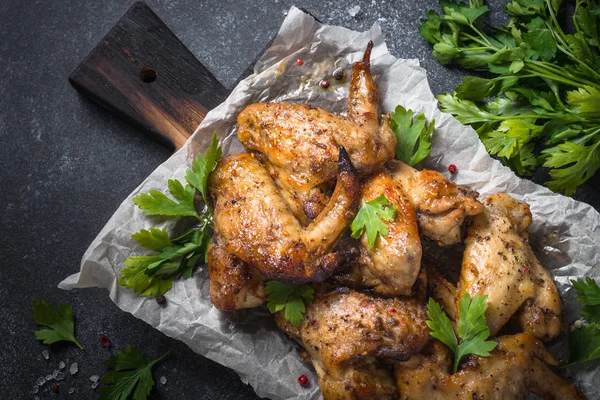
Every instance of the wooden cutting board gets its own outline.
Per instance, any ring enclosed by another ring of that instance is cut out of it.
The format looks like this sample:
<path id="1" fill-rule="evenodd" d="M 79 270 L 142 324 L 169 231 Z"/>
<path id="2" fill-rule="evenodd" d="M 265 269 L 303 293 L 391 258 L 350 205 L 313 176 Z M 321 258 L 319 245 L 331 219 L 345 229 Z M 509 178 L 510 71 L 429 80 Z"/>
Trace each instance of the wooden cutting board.
<path id="1" fill-rule="evenodd" d="M 210 110 L 225 100 L 229 92 L 195 57 L 150 8 L 143 2 L 136 2 L 68 78 L 70 83 L 84 95 L 110 111 L 138 127 L 155 139 L 176 150 L 184 144 Z M 252 65 L 244 73 L 242 77 L 249 75 L 252 71 Z"/>

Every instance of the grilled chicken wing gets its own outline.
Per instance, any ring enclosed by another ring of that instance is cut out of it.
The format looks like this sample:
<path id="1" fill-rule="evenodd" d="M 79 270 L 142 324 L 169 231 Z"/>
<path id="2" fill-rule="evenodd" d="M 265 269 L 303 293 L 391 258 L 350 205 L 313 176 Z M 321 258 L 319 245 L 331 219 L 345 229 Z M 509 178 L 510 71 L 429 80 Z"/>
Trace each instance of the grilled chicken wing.
<path id="1" fill-rule="evenodd" d="M 516 335 L 498 337 L 498 347 L 490 353 L 490 357 L 471 356 L 457 373 L 451 374 L 453 361 L 449 349 L 438 341 L 431 342 L 420 354 L 413 357 L 408 361 L 397 363 L 395 370 L 395 376 L 401 400 L 444 400 L 448 399 L 465 400 L 479 399 L 492 400 L 507 400 L 524 399 L 530 391 L 545 399 L 570 400 L 582 400 L 586 398 L 574 385 L 566 381 L 552 370 L 548 364 L 555 366 L 560 364 L 545 348 L 540 342 L 527 332 Z"/>
<path id="2" fill-rule="evenodd" d="M 418 222 L 421 234 L 435 240 L 441 245 L 448 245 L 460 242 L 461 238 L 461 228 L 465 217 L 479 214 L 483 209 L 481 204 L 476 200 L 478 193 L 458 186 L 436 171 L 428 170 L 419 171 L 397 160 L 392 160 L 386 164 L 386 169 L 394 179 L 400 183 L 406 192 L 409 201 L 417 211 Z"/>
<path id="3" fill-rule="evenodd" d="M 355 215 L 360 192 L 356 172 L 344 149 L 340 149 L 338 178 L 335 190 L 324 211 L 310 226 L 303 228 L 287 207 L 271 178 L 261 163 L 252 154 L 242 153 L 230 156 L 221 160 L 209 179 L 209 190 L 215 217 L 215 233 L 221 238 L 226 251 L 259 271 L 265 278 L 288 282 L 320 281 L 326 279 L 345 258 L 344 253 L 331 253 L 330 251 Z"/>
<path id="4" fill-rule="evenodd" d="M 319 383 L 325 400 L 352 399 L 397 399 L 397 392 L 389 370 L 380 363 L 378 359 L 405 360 L 418 352 L 428 342 L 428 329 L 425 323 L 427 317 L 424 303 L 414 298 L 376 298 L 352 291 L 342 291 L 328 292 L 318 288 L 314 302 L 308 306 L 303 323 L 299 328 L 291 326 L 285 319 L 281 312 L 276 315 L 276 321 L 279 327 L 296 339 L 307 351 L 319 377 Z"/>
<path id="5" fill-rule="evenodd" d="M 516 312 L 522 330 L 530 332 L 537 338 L 546 341 L 551 340 L 559 334 L 562 326 L 562 310 L 560 297 L 549 272 L 543 268 L 529 245 L 527 229 L 533 219 L 528 205 L 520 202 L 505 194 L 495 194 L 483 199 L 485 211 L 474 218 L 473 225 L 469 228 L 458 287 L 457 300 L 467 291 L 471 296 L 488 294 L 488 308 L 486 315 L 491 334 L 495 335 Z"/>
<path id="6" fill-rule="evenodd" d="M 209 245 L 208 252 L 208 268 L 210 284 L 210 294 L 212 304 L 217 308 L 226 311 L 231 311 L 244 308 L 250 308 L 260 306 L 265 301 L 266 297 L 264 291 L 264 280 L 260 273 L 250 267 L 232 254 L 226 251 L 219 237 L 215 235 Z"/>
<path id="7" fill-rule="evenodd" d="M 366 233 L 360 238 L 361 246 L 361 255 L 352 265 L 350 270 L 339 276 L 338 282 L 342 279 L 352 287 L 373 288 L 375 293 L 387 296 L 410 295 L 414 283 L 420 270 L 422 250 L 417 224 L 416 213 L 406 198 L 400 186 L 383 170 L 369 177 L 363 185 L 363 201 L 370 201 L 384 194 L 392 206 L 397 206 L 396 216 L 393 221 L 385 222 L 388 228 L 388 234 L 384 236 L 378 235 L 374 248 L 370 247 Z"/>
<path id="8" fill-rule="evenodd" d="M 396 137 L 389 127 L 389 116 L 383 117 L 380 124 L 378 91 L 370 73 L 370 55 L 372 44 L 370 42 L 362 61 L 354 64 L 348 99 L 348 116 L 337 115 L 308 105 L 281 103 L 259 103 L 248 106 L 238 115 L 238 138 L 247 150 L 261 152 L 267 168 L 281 190 L 287 192 L 286 200 L 298 219 L 314 219 L 325 206 L 328 198 L 322 185 L 335 179 L 339 147 L 343 145 L 360 174 L 367 174 L 378 170 L 385 162 L 394 157 Z"/>

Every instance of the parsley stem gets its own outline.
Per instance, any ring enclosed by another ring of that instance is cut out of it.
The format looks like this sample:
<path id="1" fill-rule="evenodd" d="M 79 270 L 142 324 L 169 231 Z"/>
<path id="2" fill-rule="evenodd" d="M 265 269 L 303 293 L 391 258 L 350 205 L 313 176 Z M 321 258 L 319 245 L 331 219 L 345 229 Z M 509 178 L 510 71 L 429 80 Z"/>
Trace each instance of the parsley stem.
<path id="1" fill-rule="evenodd" d="M 466 50 L 477 49 L 488 49 L 496 51 L 498 50 L 490 44 L 485 42 L 480 39 L 465 32 L 462 32 L 463 35 L 468 38 L 485 47 L 475 48 L 465 48 Z"/>
<path id="2" fill-rule="evenodd" d="M 459 362 L 460 362 L 460 358 L 456 355 L 455 354 L 455 359 L 453 369 L 453 371 L 455 374 L 458 370 Z"/>
<path id="3" fill-rule="evenodd" d="M 537 74 L 538 77 L 542 78 L 546 78 L 578 88 L 584 85 L 588 85 L 600 89 L 600 85 L 589 81 L 585 79 L 576 77 L 563 71 L 554 71 L 546 65 L 543 65 L 547 63 L 526 59 L 524 61 L 528 67 L 524 68 L 529 72 Z"/>
<path id="4" fill-rule="evenodd" d="M 151 367 L 161 361 L 169 355 L 172 351 L 172 349 L 169 349 L 166 353 L 156 359 L 151 361 L 149 364 L 150 368 Z"/>
<path id="5" fill-rule="evenodd" d="M 498 49 L 494 47 L 488 39 L 486 34 L 485 36 L 478 28 L 477 28 L 472 24 L 468 25 L 485 41 L 488 46 L 497 50 Z"/>

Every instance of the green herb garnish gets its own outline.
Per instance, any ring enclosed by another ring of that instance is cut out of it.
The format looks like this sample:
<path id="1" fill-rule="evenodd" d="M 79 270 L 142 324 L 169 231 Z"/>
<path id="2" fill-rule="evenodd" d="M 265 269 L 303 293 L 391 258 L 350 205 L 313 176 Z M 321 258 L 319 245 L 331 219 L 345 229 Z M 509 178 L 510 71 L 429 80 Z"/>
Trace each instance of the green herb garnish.
<path id="1" fill-rule="evenodd" d="M 271 313 L 275 313 L 284 310 L 284 318 L 296 326 L 301 326 L 306 309 L 306 305 L 312 304 L 314 297 L 314 291 L 308 284 L 287 284 L 275 281 L 267 281 L 265 284 L 265 293 L 268 297 L 267 301 L 267 305 Z"/>
<path id="2" fill-rule="evenodd" d="M 451 349 L 455 356 L 453 371 L 456 372 L 462 358 L 467 355 L 472 354 L 483 356 L 489 356 L 490 352 L 496 347 L 497 343 L 493 341 L 487 341 L 490 335 L 490 331 L 485 317 L 487 296 L 475 296 L 472 300 L 468 293 L 465 293 L 459 302 L 458 339 L 451 322 L 446 314 L 435 300 L 430 298 L 428 304 L 428 310 L 427 314 L 429 319 L 426 323 L 431 330 L 430 335 L 439 340 Z"/>

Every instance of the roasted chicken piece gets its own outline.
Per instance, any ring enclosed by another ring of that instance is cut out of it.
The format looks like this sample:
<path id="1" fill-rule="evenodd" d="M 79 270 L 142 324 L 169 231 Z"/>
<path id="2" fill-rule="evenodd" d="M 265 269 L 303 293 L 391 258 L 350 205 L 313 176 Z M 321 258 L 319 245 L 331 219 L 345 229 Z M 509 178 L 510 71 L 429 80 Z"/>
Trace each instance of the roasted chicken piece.
<path id="1" fill-rule="evenodd" d="M 360 239 L 361 245 L 361 255 L 352 265 L 349 271 L 344 273 L 345 282 L 349 283 L 351 287 L 373 288 L 375 293 L 387 296 L 410 295 L 414 283 L 420 270 L 422 250 L 417 224 L 416 213 L 406 198 L 400 186 L 384 171 L 379 171 L 369 177 L 363 185 L 363 200 L 369 202 L 382 194 L 386 196 L 391 206 L 397 206 L 395 220 L 388 222 L 384 222 L 388 228 L 388 234 L 384 236 L 379 235 L 372 250 L 365 231 Z"/>
<path id="2" fill-rule="evenodd" d="M 324 185 L 335 180 L 339 147 L 343 145 L 360 174 L 367 174 L 380 169 L 383 164 L 394 157 L 397 138 L 390 128 L 389 115 L 380 118 L 378 92 L 370 72 L 370 56 L 372 45 L 370 42 L 362 61 L 354 64 L 349 91 L 347 116 L 338 115 L 307 105 L 283 103 L 260 103 L 249 105 L 238 116 L 238 138 L 247 150 L 261 153 L 267 168 L 281 190 L 286 193 L 285 199 L 297 218 L 306 221 L 317 217 L 329 199 Z"/>
<path id="3" fill-rule="evenodd" d="M 397 160 L 392 160 L 386 164 L 386 169 L 395 180 L 401 184 L 411 204 L 417 211 L 418 224 L 421 234 L 436 241 L 441 245 L 451 245 L 461 241 L 461 228 L 466 216 L 478 215 L 483 209 L 481 205 L 477 200 L 478 193 L 462 187 L 455 184 L 438 172 L 430 170 L 419 171 Z"/>
<path id="4" fill-rule="evenodd" d="M 538 339 L 548 341 L 558 336 L 562 327 L 562 310 L 560 297 L 550 274 L 538 261 L 529 244 L 527 229 L 532 220 L 529 206 L 505 194 L 494 194 L 483 199 L 484 212 L 474 217 L 473 224 L 469 228 L 456 295 L 451 296 L 452 286 L 438 275 L 430 273 L 430 285 L 433 289 L 432 294 L 443 306 L 450 315 L 455 315 L 459 299 L 468 291 L 471 297 L 488 295 L 486 318 L 492 335 L 496 334 L 514 315 L 521 330 L 532 333 Z"/>
<path id="5" fill-rule="evenodd" d="M 425 303 L 415 298 L 377 298 L 346 289 L 338 289 L 334 291 L 318 288 L 313 303 L 307 307 L 305 317 L 300 327 L 294 327 L 285 319 L 282 312 L 276 314 L 276 322 L 280 328 L 297 340 L 307 351 L 319 377 L 319 383 L 325 400 L 358 399 L 397 399 L 397 393 L 390 370 L 380 363 L 379 359 L 394 360 L 406 360 L 421 350 L 428 340 L 428 329 L 425 323 L 427 318 Z"/>
<path id="6" fill-rule="evenodd" d="M 503 336 L 496 339 L 498 345 L 488 357 L 470 356 L 458 372 L 451 374 L 453 359 L 449 349 L 437 340 L 430 343 L 421 354 L 414 356 L 409 361 L 397 363 L 395 370 L 396 383 L 402 400 L 444 400 L 448 399 L 465 400 L 479 399 L 492 400 L 507 400 L 524 399 L 531 391 L 544 399 L 571 400 L 582 400 L 587 398 L 574 385 L 566 381 L 552 370 L 549 364 L 556 367 L 560 363 L 545 349 L 544 345 L 527 332 L 517 335 Z"/>
<path id="7" fill-rule="evenodd" d="M 264 292 L 264 279 L 258 271 L 252 268 L 232 254 L 227 252 L 218 236 L 214 235 L 208 249 L 208 268 L 210 284 L 210 291 L 211 303 L 217 308 L 226 311 L 231 311 L 244 308 L 250 308 L 259 306 L 264 303 L 266 296 Z"/>
<path id="8" fill-rule="evenodd" d="M 340 149 L 339 155 L 337 184 L 333 194 L 325 209 L 312 224 L 304 228 L 290 211 L 263 165 L 252 154 L 240 153 L 221 159 L 209 180 L 209 192 L 215 218 L 215 232 L 220 238 L 226 251 L 260 272 L 265 278 L 288 282 L 322 281 L 332 274 L 336 267 L 348 257 L 347 252 L 330 252 L 340 236 L 355 216 L 360 192 L 358 177 L 344 149 Z"/>

